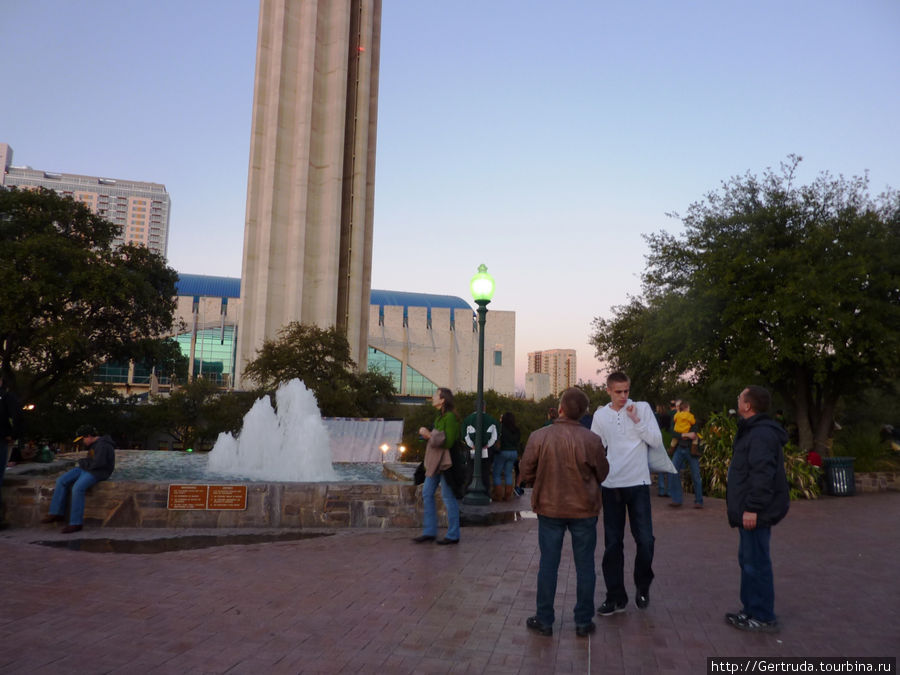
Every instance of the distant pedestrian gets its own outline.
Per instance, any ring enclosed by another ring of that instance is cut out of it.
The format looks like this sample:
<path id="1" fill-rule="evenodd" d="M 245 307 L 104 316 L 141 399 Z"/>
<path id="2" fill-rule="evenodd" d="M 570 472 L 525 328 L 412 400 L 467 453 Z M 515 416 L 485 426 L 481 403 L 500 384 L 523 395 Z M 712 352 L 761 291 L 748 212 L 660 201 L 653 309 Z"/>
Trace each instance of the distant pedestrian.
<path id="1" fill-rule="evenodd" d="M 0 374 L 0 489 L 2 486 L 5 469 L 10 458 L 8 452 L 11 445 L 23 435 L 24 423 L 21 403 L 12 388 L 12 376 Z M 2 500 L 2 494 L 0 494 L 0 529 L 5 528 L 5 512 Z"/>
<path id="2" fill-rule="evenodd" d="M 511 499 L 514 491 L 514 469 L 518 458 L 521 434 L 516 424 L 515 417 L 512 412 L 507 411 L 501 416 L 500 425 L 500 437 L 499 450 L 495 455 L 493 462 L 493 475 L 494 493 L 492 497 L 494 501 L 507 501 Z"/>
<path id="3" fill-rule="evenodd" d="M 586 395 L 579 388 L 568 388 L 562 394 L 559 404 L 559 415 L 553 424 L 537 430 L 530 435 L 520 465 L 522 482 L 532 485 L 532 510 L 538 515 L 538 540 L 541 555 L 537 583 L 536 614 L 526 620 L 526 628 L 549 637 L 555 620 L 554 604 L 562 546 L 566 530 L 571 534 L 573 556 L 576 573 L 576 601 L 574 616 L 576 634 L 583 638 L 594 632 L 594 594 L 596 582 L 595 555 L 598 515 L 602 505 L 600 486 L 609 470 L 604 447 L 599 437 L 583 427 L 579 421 L 589 403 Z"/>
<path id="4" fill-rule="evenodd" d="M 783 448 L 789 438 L 781 425 L 766 414 L 772 401 L 768 390 L 758 386 L 747 386 L 738 397 L 738 429 L 734 443 L 732 460 L 728 470 L 726 499 L 728 520 L 731 526 L 739 528 L 739 546 L 738 557 L 741 570 L 740 595 L 742 607 L 739 613 L 726 613 L 726 621 L 731 625 L 744 631 L 774 633 L 780 629 L 774 610 L 774 583 L 770 553 L 771 528 L 785 516 L 789 508 L 789 489 L 785 471 Z"/>
<path id="5" fill-rule="evenodd" d="M 73 443 L 81 442 L 87 450 L 87 456 L 78 460 L 78 466 L 65 473 L 57 479 L 48 515 L 42 519 L 41 523 L 51 523 L 63 520 L 70 490 L 72 496 L 70 508 L 69 524 L 60 531 L 64 534 L 77 532 L 83 529 L 85 494 L 88 489 L 98 482 L 108 479 L 115 467 L 115 446 L 110 436 L 101 436 L 93 425 L 82 425 L 77 431 Z"/>

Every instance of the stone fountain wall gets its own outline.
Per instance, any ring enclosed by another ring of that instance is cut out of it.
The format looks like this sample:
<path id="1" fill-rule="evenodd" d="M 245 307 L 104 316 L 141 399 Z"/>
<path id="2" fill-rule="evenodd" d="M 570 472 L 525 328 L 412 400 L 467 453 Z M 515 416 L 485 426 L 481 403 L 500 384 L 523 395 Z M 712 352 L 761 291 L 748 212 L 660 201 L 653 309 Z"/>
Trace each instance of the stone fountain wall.
<path id="1" fill-rule="evenodd" d="M 247 483 L 247 509 L 239 511 L 211 510 L 170 510 L 167 506 L 169 484 L 145 481 L 103 481 L 88 490 L 85 512 L 85 527 L 206 528 L 359 528 L 419 527 L 422 522 L 421 486 L 416 487 L 410 482 L 362 483 Z M 56 477 L 8 475 L 3 484 L 3 498 L 6 509 L 6 521 L 13 527 L 35 527 L 48 512 Z M 441 521 L 446 522 L 438 491 L 437 496 Z"/>

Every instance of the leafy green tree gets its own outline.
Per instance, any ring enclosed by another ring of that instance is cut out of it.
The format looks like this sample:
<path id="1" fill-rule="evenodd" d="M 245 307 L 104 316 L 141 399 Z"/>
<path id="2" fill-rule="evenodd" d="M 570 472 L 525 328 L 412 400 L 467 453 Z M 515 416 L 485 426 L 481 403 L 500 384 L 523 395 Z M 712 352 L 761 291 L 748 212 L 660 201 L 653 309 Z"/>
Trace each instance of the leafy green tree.
<path id="1" fill-rule="evenodd" d="M 158 347 L 158 336 L 168 333 L 174 323 L 177 273 L 166 265 L 163 258 L 144 247 L 129 245 L 113 248 L 113 241 L 121 228 L 91 212 L 86 206 L 48 190 L 0 190 L 0 324 L 0 369 L 4 373 L 16 372 L 22 397 L 37 396 L 68 378 L 82 379 L 104 362 L 145 358 Z"/>
<path id="2" fill-rule="evenodd" d="M 643 276 L 643 296 L 613 310 L 613 319 L 595 321 L 592 341 L 599 357 L 632 372 L 648 372 L 656 361 L 662 383 L 677 377 L 699 387 L 726 377 L 771 386 L 786 402 L 798 427 L 800 448 L 825 451 L 839 399 L 891 383 L 900 373 L 900 196 L 892 189 L 874 198 L 868 194 L 868 178 L 835 178 L 824 172 L 808 186 L 794 185 L 795 173 L 801 158 L 791 155 L 778 174 L 768 169 L 762 177 L 746 174 L 723 183 L 720 190 L 691 205 L 681 220 L 686 229 L 678 236 L 663 232 L 648 236 L 648 267 Z"/>
<path id="3" fill-rule="evenodd" d="M 335 327 L 325 329 L 293 322 L 281 329 L 277 340 L 266 340 L 254 359 L 247 364 L 243 375 L 259 384 L 263 390 L 273 390 L 282 383 L 298 377 L 315 394 L 321 413 L 326 416 L 381 416 L 394 401 L 395 389 L 391 377 L 381 373 L 357 373 L 357 367 L 350 354 L 350 347 L 345 335 Z"/>
<path id="4" fill-rule="evenodd" d="M 168 396 L 157 397 L 153 402 L 140 410 L 140 426 L 147 430 L 165 430 L 185 448 L 197 448 L 201 443 L 214 441 L 220 430 L 210 423 L 210 413 L 215 409 L 219 391 L 218 385 L 213 381 L 199 376 L 192 381 L 172 390 Z"/>

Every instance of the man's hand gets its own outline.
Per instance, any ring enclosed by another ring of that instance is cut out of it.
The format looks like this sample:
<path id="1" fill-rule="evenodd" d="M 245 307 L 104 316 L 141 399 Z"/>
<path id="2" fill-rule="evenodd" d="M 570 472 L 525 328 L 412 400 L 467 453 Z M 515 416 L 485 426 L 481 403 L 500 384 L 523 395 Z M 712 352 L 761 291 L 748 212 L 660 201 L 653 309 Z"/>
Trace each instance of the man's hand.
<path id="1" fill-rule="evenodd" d="M 631 404 L 626 407 L 626 412 L 631 420 L 636 424 L 640 423 L 640 418 L 637 413 L 635 404 Z"/>
<path id="2" fill-rule="evenodd" d="M 751 512 L 745 511 L 742 516 L 742 525 L 743 529 L 748 530 L 752 530 L 756 528 L 757 522 L 757 514 Z"/>

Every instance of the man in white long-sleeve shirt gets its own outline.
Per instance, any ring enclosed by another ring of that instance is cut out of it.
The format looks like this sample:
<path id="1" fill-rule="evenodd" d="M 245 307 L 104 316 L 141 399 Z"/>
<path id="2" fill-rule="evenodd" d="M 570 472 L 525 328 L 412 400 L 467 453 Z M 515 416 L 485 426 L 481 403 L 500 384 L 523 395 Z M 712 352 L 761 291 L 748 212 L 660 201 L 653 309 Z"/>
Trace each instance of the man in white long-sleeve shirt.
<path id="1" fill-rule="evenodd" d="M 631 381 L 623 372 L 614 372 L 607 377 L 607 389 L 612 402 L 594 412 L 591 430 L 600 436 L 606 448 L 610 471 L 601 488 L 605 547 L 602 563 L 602 569 L 608 595 L 597 612 L 604 617 L 625 610 L 628 600 L 624 577 L 624 538 L 626 513 L 636 545 L 634 580 L 636 591 L 636 606 L 644 610 L 649 604 L 649 588 L 653 578 L 652 563 L 654 548 L 654 538 L 652 530 L 648 447 L 662 445 L 662 436 L 653 411 L 648 403 L 632 401 L 629 397 Z"/>

